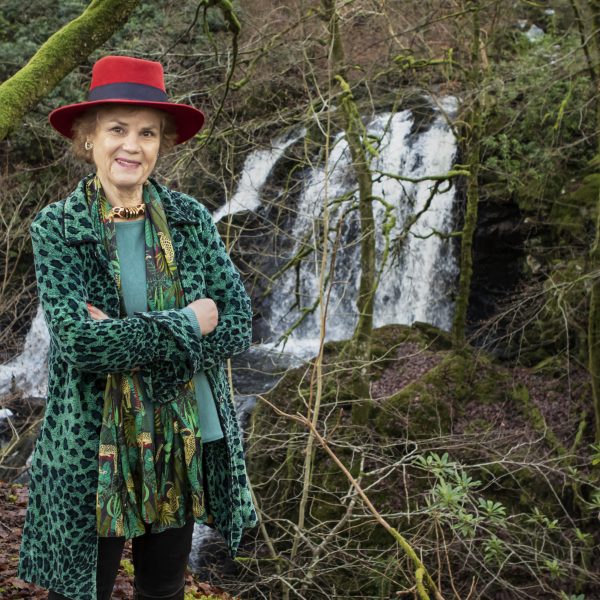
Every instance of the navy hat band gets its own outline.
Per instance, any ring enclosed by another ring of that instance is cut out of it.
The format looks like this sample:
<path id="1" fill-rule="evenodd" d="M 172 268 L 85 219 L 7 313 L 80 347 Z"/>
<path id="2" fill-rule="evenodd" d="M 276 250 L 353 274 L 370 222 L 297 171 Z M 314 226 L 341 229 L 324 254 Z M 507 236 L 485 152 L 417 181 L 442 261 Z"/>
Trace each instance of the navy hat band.
<path id="1" fill-rule="evenodd" d="M 167 94 L 161 89 L 150 85 L 125 82 L 98 86 L 91 90 L 88 95 L 88 101 L 111 100 L 121 99 L 126 100 L 132 100 L 156 102 L 168 102 Z"/>

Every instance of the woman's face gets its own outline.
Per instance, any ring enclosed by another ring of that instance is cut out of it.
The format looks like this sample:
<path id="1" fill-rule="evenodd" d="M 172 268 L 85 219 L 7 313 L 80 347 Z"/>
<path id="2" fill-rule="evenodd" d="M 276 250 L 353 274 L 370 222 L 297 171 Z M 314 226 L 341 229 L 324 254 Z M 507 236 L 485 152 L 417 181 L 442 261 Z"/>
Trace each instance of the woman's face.
<path id="1" fill-rule="evenodd" d="M 98 113 L 95 132 L 89 141 L 93 143 L 92 154 L 97 170 L 97 174 L 103 186 L 111 186 L 123 191 L 129 191 L 142 186 L 154 169 L 157 159 L 160 145 L 162 120 L 161 112 L 147 108 L 137 108 L 133 110 L 116 106 L 104 108 Z"/>

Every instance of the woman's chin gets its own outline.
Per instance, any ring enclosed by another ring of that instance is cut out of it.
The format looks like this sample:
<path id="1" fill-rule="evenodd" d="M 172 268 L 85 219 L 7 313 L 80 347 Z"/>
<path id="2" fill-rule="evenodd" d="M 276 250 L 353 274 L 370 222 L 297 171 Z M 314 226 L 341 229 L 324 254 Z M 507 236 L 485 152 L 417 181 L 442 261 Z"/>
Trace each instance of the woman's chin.
<path id="1" fill-rule="evenodd" d="M 123 190 L 134 189 L 143 185 L 148 178 L 142 176 L 138 169 L 138 173 L 119 173 L 109 178 L 108 183 L 115 188 Z"/>

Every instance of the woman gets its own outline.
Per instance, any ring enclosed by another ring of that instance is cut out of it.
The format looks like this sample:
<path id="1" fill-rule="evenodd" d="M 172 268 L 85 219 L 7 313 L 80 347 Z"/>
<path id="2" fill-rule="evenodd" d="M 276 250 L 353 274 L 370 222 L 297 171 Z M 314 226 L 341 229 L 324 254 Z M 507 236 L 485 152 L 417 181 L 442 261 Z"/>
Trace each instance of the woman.
<path id="1" fill-rule="evenodd" d="M 51 590 L 48 599 L 93 600 L 110 599 L 125 540 L 132 538 L 135 598 L 184 599 L 184 579 L 194 522 L 210 524 L 222 534 L 234 558 L 244 530 L 258 523 L 247 478 L 241 435 L 223 363 L 224 359 L 245 350 L 251 342 L 251 302 L 207 209 L 194 198 L 166 188 L 150 177 L 159 153 L 192 137 L 203 126 L 204 114 L 190 106 L 169 102 L 165 92 L 162 66 L 156 62 L 120 56 L 106 56 L 94 65 L 88 101 L 55 109 L 50 116 L 51 126 L 72 140 L 75 154 L 96 165 L 95 173 L 84 178 L 67 198 L 50 204 L 40 211 L 31 224 L 38 293 L 50 334 L 48 398 L 45 415 L 32 460 L 29 500 L 20 553 L 19 577 Z"/>

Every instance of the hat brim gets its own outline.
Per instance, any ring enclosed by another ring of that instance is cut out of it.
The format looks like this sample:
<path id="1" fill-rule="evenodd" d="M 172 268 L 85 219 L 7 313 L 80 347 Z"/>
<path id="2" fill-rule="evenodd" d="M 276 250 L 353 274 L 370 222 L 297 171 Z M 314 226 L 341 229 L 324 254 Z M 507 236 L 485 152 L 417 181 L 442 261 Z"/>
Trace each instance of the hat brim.
<path id="1" fill-rule="evenodd" d="M 190 139 L 202 128 L 205 119 L 204 115 L 200 110 L 188 105 L 169 102 L 159 102 L 121 99 L 110 99 L 85 102 L 62 106 L 52 111 L 49 115 L 49 121 L 53 128 L 62 135 L 70 139 L 73 137 L 72 127 L 74 120 L 81 116 L 91 107 L 99 105 L 126 105 L 152 108 L 166 112 L 174 118 L 177 134 L 176 144 L 180 144 Z"/>

